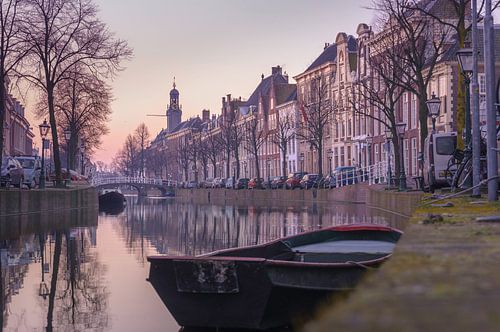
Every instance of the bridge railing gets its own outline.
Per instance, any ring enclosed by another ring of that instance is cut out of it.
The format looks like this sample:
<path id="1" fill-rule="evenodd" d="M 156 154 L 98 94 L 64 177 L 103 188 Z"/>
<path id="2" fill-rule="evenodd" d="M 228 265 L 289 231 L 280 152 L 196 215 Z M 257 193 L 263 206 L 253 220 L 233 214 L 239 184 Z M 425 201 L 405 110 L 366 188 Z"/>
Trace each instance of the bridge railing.
<path id="1" fill-rule="evenodd" d="M 162 179 L 160 178 L 133 177 L 122 176 L 116 177 L 100 177 L 99 176 L 91 178 L 91 186 L 98 186 L 116 184 L 137 184 L 150 185 L 165 186 L 169 187 L 172 186 L 176 186 L 176 181 Z"/>

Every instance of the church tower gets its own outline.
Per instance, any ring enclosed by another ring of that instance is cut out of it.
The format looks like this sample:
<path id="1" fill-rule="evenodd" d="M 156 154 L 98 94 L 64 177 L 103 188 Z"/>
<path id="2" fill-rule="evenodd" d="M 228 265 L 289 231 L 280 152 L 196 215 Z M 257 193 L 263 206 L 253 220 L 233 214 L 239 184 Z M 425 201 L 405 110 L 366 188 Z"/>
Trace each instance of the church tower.
<path id="1" fill-rule="evenodd" d="M 169 133 L 173 131 L 181 122 L 182 115 L 182 111 L 179 105 L 179 92 L 176 88 L 175 78 L 174 76 L 173 88 L 170 92 L 170 103 L 167 108 L 166 114 L 167 118 L 167 132 Z"/>

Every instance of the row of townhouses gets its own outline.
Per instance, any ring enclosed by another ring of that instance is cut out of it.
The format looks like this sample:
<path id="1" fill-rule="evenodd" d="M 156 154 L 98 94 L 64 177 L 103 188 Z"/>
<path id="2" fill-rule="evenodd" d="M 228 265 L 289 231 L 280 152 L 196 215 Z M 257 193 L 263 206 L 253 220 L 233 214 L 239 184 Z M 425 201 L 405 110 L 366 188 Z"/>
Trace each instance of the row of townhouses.
<path id="1" fill-rule="evenodd" d="M 220 177 L 254 177 L 258 175 L 262 178 L 285 175 L 300 171 L 326 174 L 340 166 L 364 167 L 385 163 L 390 158 L 395 158 L 385 135 L 386 127 L 375 118 L 382 116 L 375 106 L 355 92 L 360 82 L 373 76 L 373 58 L 380 47 L 383 31 L 376 35 L 368 24 L 358 24 L 355 36 L 340 32 L 333 43 L 325 43 L 323 51 L 303 72 L 293 77 L 296 83 L 292 83 L 289 77 L 280 66 L 272 67 L 268 76 L 262 75 L 260 81 L 248 98 L 235 98 L 229 94 L 222 98 L 221 114 L 212 116 L 208 110 L 203 110 L 201 116 L 182 121 L 182 110 L 179 103 L 179 92 L 175 86 L 170 92 L 170 103 L 167 110 L 167 127 L 158 134 L 151 144 L 149 151 L 154 160 L 148 159 L 147 169 L 150 175 L 181 181 Z M 440 114 L 436 121 L 436 132 L 456 131 L 457 91 L 457 82 L 460 75 L 456 55 L 458 45 L 453 38 L 435 66 L 427 93 L 429 97 L 435 94 L 441 101 Z M 402 142 L 405 172 L 410 177 L 419 175 L 419 154 L 422 150 L 420 139 L 419 104 L 416 94 L 404 90 L 396 105 L 396 121 L 406 123 L 406 129 Z M 309 115 L 307 106 L 315 101 L 314 95 L 318 88 L 318 77 L 326 77 L 326 100 L 332 108 L 320 149 L 305 138 L 300 128 Z M 486 93 L 484 72 L 480 63 L 479 84 L 481 122 L 485 120 L 484 102 Z M 281 127 L 286 119 L 290 129 L 285 148 L 279 141 Z M 252 124 L 257 126 L 259 136 L 251 140 Z M 363 105 L 365 112 L 356 112 L 355 105 Z M 258 141 L 258 153 L 253 153 L 253 145 Z M 426 126 L 432 127 L 430 118 Z M 497 61 L 497 72 L 500 67 Z"/>
<path id="2" fill-rule="evenodd" d="M 33 151 L 33 142 L 34 134 L 29 122 L 25 115 L 25 107 L 16 99 L 12 95 L 8 94 L 6 100 L 6 109 L 5 120 L 3 128 L 4 146 L 4 151 L 2 151 L 2 155 L 16 156 L 23 155 L 32 155 Z"/>

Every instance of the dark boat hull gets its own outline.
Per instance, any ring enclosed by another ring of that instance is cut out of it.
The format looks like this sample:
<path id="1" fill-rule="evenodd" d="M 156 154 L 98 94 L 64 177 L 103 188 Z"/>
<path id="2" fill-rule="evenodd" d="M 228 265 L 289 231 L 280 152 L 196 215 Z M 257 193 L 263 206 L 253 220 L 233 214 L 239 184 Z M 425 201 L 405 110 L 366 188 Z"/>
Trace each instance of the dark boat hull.
<path id="1" fill-rule="evenodd" d="M 264 329 L 286 325 L 311 313 L 323 302 L 336 294 L 342 294 L 352 290 L 370 267 L 376 267 L 391 255 L 378 257 L 363 264 L 339 263 L 331 264 L 272 259 L 268 257 L 283 258 L 291 253 L 285 252 L 286 246 L 280 241 L 275 241 L 268 244 L 238 249 L 226 250 L 198 257 L 179 257 L 165 256 L 147 257 L 151 263 L 149 280 L 154 288 L 176 320 L 182 326 L 201 327 Z"/>
<path id="2" fill-rule="evenodd" d="M 99 195 L 98 199 L 99 201 L 99 208 L 103 210 L 117 210 L 123 207 L 126 202 L 126 200 L 123 194 L 118 192 L 112 191 L 114 192 L 108 192 L 104 194 Z"/>

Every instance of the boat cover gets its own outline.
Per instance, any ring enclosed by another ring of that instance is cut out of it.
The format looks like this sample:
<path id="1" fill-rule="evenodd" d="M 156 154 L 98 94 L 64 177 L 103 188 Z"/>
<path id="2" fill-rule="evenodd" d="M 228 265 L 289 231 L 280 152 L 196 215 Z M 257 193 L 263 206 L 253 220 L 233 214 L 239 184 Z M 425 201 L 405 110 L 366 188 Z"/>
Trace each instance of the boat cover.
<path id="1" fill-rule="evenodd" d="M 372 254 L 383 253 L 387 254 L 392 253 L 395 246 L 395 243 L 383 241 L 365 240 L 342 240 L 340 241 L 328 241 L 310 244 L 294 247 L 292 249 L 299 252 L 324 253 L 374 253 Z"/>

